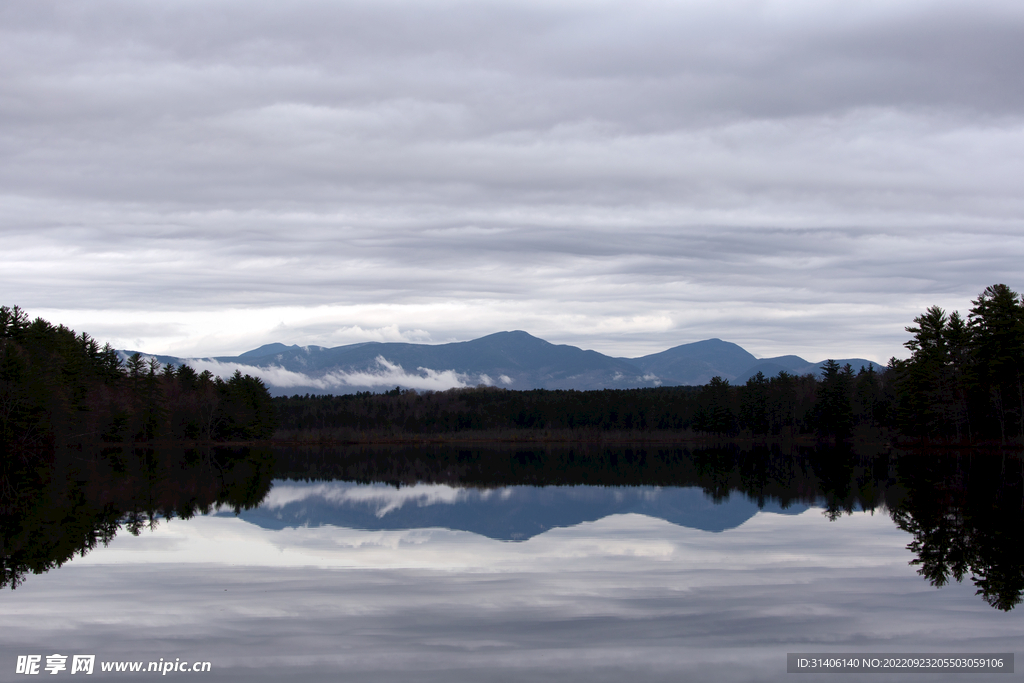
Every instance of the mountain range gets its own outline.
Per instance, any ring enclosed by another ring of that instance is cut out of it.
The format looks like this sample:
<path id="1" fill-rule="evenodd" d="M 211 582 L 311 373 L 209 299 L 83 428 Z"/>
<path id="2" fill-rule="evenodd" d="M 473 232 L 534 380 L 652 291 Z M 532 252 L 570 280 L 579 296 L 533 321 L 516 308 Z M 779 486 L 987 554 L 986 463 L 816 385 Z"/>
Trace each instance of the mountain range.
<path id="1" fill-rule="evenodd" d="M 737 493 L 716 502 L 700 488 L 564 486 L 547 487 L 517 486 L 496 489 L 454 488 L 442 485 L 417 485 L 400 489 L 381 484 L 366 485 L 349 482 L 313 482 L 275 481 L 274 487 L 259 508 L 239 513 L 242 520 L 267 529 L 305 528 L 327 526 L 372 530 L 390 530 L 439 528 L 467 531 L 503 541 L 524 541 L 554 528 L 569 527 L 619 514 L 640 514 L 689 528 L 716 533 L 738 527 L 760 511 L 794 515 L 807 511 L 808 505 L 798 504 L 785 508 L 770 500 L 759 504 Z"/>
<path id="2" fill-rule="evenodd" d="M 484 384 L 515 389 L 569 389 L 584 390 L 706 384 L 714 375 L 740 384 L 760 371 L 770 377 L 784 371 L 794 374 L 818 374 L 822 364 L 791 355 L 759 359 L 738 345 L 715 338 L 682 345 L 657 353 L 635 358 L 618 358 L 568 345 L 556 345 L 522 331 L 499 332 L 470 341 L 432 345 L 428 344 L 368 342 L 332 347 L 268 344 L 236 356 L 195 358 L 142 354 L 174 366 L 185 364 L 226 377 L 236 370 L 261 377 L 274 395 L 379 391 L 398 387 L 422 390 L 439 390 Z M 837 359 L 840 364 L 850 363 L 856 371 L 872 361 L 856 359 Z M 120 352 L 124 358 L 135 352 L 126 350 Z"/>

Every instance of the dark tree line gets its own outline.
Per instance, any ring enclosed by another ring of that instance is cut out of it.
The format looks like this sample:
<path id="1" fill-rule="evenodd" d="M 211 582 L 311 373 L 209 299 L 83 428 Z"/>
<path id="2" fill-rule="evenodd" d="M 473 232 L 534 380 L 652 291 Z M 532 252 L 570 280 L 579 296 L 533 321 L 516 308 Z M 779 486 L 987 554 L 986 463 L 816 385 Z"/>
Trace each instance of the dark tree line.
<path id="1" fill-rule="evenodd" d="M 260 379 L 238 373 L 226 381 L 207 372 L 197 373 L 190 366 L 162 366 L 154 359 L 147 360 L 137 354 L 124 361 L 109 344 L 102 347 L 86 333 L 78 334 L 63 325 L 55 326 L 40 318 L 31 322 L 20 308 L 0 307 L 0 448 L 9 451 L 46 451 L 65 444 L 182 440 L 266 439 L 272 435 L 276 416 L 269 394 Z"/>
<path id="2" fill-rule="evenodd" d="M 385 435 L 418 434 L 439 434 L 468 431 L 543 430 L 589 430 L 642 431 L 683 429 L 692 418 L 694 388 L 677 387 L 660 390 L 604 390 L 600 391 L 546 390 L 514 391 L 485 387 L 426 393 L 397 389 L 380 394 L 367 392 L 336 396 L 311 395 L 275 398 L 282 433 L 314 431 L 356 435 L 365 431 Z"/>
<path id="3" fill-rule="evenodd" d="M 733 387 L 725 380 L 714 378 L 698 394 L 699 407 L 693 427 L 698 431 L 726 435 L 746 434 L 780 436 L 813 435 L 823 438 L 842 440 L 856 435 L 875 436 L 890 428 L 891 396 L 886 372 L 876 370 L 872 364 L 855 371 L 849 364 L 841 367 L 833 359 L 824 362 L 820 378 L 810 375 L 797 376 L 784 372 L 770 378 L 759 372 L 742 385 Z"/>
<path id="4" fill-rule="evenodd" d="M 948 314 L 935 305 L 913 320 L 916 325 L 906 328 L 914 337 L 904 345 L 913 353 L 909 360 L 891 362 L 896 401 L 896 421 L 902 433 L 934 440 L 975 441 L 997 439 L 1004 443 L 1009 439 L 1024 437 L 1024 303 L 1018 294 L 1005 285 L 997 284 L 986 288 L 974 303 L 966 318 L 955 312 Z"/>
<path id="5" fill-rule="evenodd" d="M 718 377 L 700 389 L 694 429 L 732 435 L 746 430 L 754 434 L 811 433 L 837 439 L 874 432 L 934 443 L 1024 442 L 1024 299 L 1003 283 L 987 287 L 975 301 L 966 318 L 955 311 L 950 315 L 935 305 L 913 320 L 915 325 L 905 328 L 913 337 L 904 345 L 912 352 L 909 360 L 892 359 L 886 369 L 840 367 L 833 361 L 826 361 L 821 377 L 793 377 L 783 373 L 769 379 L 759 374 L 740 387 L 731 387 Z"/>
<path id="6" fill-rule="evenodd" d="M 718 376 L 702 387 L 668 387 L 599 391 L 541 390 L 516 391 L 490 387 L 483 387 L 427 393 L 396 389 L 379 395 L 368 392 L 337 396 L 311 395 L 275 398 L 281 428 L 277 436 L 287 439 L 315 433 L 353 441 L 365 436 L 439 435 L 460 432 L 556 431 L 585 432 L 690 432 L 725 437 L 752 435 L 792 437 L 802 435 L 848 437 L 856 430 L 881 429 L 887 422 L 883 375 L 868 367 L 857 373 L 829 362 L 821 379 L 784 373 L 769 379 L 760 373 L 741 386 L 733 386 Z"/>

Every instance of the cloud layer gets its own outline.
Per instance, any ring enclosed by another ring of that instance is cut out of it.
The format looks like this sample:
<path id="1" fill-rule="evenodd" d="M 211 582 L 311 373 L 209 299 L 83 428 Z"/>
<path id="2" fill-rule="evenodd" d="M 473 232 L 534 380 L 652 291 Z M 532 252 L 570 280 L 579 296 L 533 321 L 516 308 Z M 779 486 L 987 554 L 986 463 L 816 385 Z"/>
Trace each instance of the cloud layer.
<path id="1" fill-rule="evenodd" d="M 1024 246 L 1024 98 L 1016 68 L 1024 59 L 1024 11 L 1018 2 L 869 1 L 629 2 L 320 2 L 269 3 L 216 0 L 162 6 L 118 0 L 73 5 L 43 0 L 0 7 L 0 283 L 6 303 L 80 327 L 122 346 L 186 356 L 236 353 L 269 341 L 329 345 L 368 340 L 448 341 L 510 328 L 627 357 L 709 337 L 730 339 L 761 355 L 888 357 L 901 351 L 905 325 L 928 304 L 962 309 L 985 285 L 1002 280 L 1018 289 Z"/>
<path id="2" fill-rule="evenodd" d="M 379 355 L 376 359 L 377 370 L 356 371 L 334 370 L 315 376 L 290 370 L 274 365 L 260 367 L 220 361 L 213 359 L 189 359 L 184 362 L 199 372 L 206 370 L 223 378 L 228 378 L 237 371 L 260 378 L 266 383 L 277 389 L 301 388 L 325 391 L 356 388 L 368 389 L 392 388 L 398 386 L 419 390 L 438 391 L 482 384 L 492 386 L 496 383 L 485 374 L 476 377 L 451 370 L 435 370 L 424 367 L 417 368 L 417 372 L 407 372 L 401 365 L 389 361 Z M 499 380 L 506 385 L 512 384 L 512 380 L 503 374 Z"/>

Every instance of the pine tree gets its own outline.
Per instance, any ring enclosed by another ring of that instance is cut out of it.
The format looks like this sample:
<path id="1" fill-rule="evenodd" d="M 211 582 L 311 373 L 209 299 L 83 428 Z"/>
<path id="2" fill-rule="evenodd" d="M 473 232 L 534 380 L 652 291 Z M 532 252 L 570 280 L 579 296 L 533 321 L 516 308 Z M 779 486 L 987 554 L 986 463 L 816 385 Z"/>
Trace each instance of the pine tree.
<path id="1" fill-rule="evenodd" d="M 998 422 L 1001 440 L 1005 441 L 1010 423 L 1017 422 L 1018 434 L 1024 435 L 1024 345 L 1024 307 L 1018 294 L 1002 283 L 987 287 L 973 304 L 968 320 L 970 330 L 975 382 L 981 396 L 988 398 L 992 413 Z"/>

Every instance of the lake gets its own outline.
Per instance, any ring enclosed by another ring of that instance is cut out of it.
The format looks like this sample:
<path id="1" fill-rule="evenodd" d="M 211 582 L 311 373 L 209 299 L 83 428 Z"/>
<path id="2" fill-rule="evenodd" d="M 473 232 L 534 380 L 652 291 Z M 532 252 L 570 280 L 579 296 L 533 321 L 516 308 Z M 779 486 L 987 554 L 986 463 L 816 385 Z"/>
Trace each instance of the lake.
<path id="1" fill-rule="evenodd" d="M 317 449 L 126 450 L 63 453 L 52 461 L 9 466 L 3 490 L 4 582 L 17 588 L 0 593 L 0 680 L 19 680 L 17 658 L 37 655 L 42 676 L 50 655 L 66 655 L 66 677 L 74 655 L 94 655 L 96 679 L 148 679 L 156 673 L 102 672 L 103 662 L 211 663 L 208 673 L 170 671 L 166 676 L 207 680 L 400 681 L 777 681 L 804 677 L 787 672 L 787 653 L 1013 653 L 1024 636 L 1024 612 L 1016 607 L 1024 587 L 1024 464 L 1017 455 L 919 452 L 864 453 L 830 449 L 634 446 L 556 448 L 496 446 Z M 1007 680 L 1006 674 L 898 673 L 852 674 L 842 680 Z"/>

